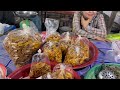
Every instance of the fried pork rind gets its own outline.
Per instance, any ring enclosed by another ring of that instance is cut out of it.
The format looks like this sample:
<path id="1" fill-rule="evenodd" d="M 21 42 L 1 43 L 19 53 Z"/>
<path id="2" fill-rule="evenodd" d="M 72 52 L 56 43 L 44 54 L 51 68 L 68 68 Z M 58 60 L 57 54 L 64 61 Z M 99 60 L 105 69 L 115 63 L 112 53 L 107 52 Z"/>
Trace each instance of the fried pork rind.
<path id="1" fill-rule="evenodd" d="M 60 35 L 57 31 L 57 30 L 59 26 L 59 21 L 55 19 L 50 18 L 46 18 L 45 22 L 46 30 L 46 42 L 50 41 L 59 42 L 60 38 Z"/>
<path id="2" fill-rule="evenodd" d="M 83 64 L 86 59 L 86 57 L 89 57 L 85 54 L 87 54 L 85 50 L 82 48 L 80 47 L 82 46 L 76 45 L 71 45 L 68 49 L 67 53 L 66 54 L 64 62 L 65 64 L 69 64 L 73 66 L 77 66 L 78 65 Z"/>
<path id="3" fill-rule="evenodd" d="M 51 72 L 51 66 L 48 64 L 44 62 L 37 62 L 39 63 L 32 64 L 29 75 L 31 79 L 32 78 L 37 78 L 46 74 L 49 72 Z"/>
<path id="4" fill-rule="evenodd" d="M 7 36 L 6 37 L 3 42 L 4 46 L 4 47 L 13 61 L 16 66 L 17 67 L 19 68 L 20 67 L 24 65 L 25 65 L 30 62 L 32 57 L 40 47 L 42 44 L 42 40 L 40 35 L 38 35 L 40 34 L 34 31 L 35 30 L 28 29 L 26 30 L 17 30 L 9 32 Z"/>
<path id="5" fill-rule="evenodd" d="M 48 42 L 44 44 L 43 49 L 43 53 L 48 57 L 50 61 L 54 61 L 58 63 L 61 63 L 62 61 L 62 52 L 58 44 L 59 43 L 53 42 Z"/>
<path id="6" fill-rule="evenodd" d="M 52 77 L 54 79 L 74 79 L 73 70 L 71 66 L 63 64 L 64 63 L 59 63 L 61 64 L 57 64 L 54 68 L 53 70 Z"/>
<path id="7" fill-rule="evenodd" d="M 59 43 L 61 49 L 64 56 L 66 54 L 67 50 L 71 43 L 71 36 L 69 35 L 72 35 L 68 32 L 64 32 L 61 36 L 61 39 Z"/>

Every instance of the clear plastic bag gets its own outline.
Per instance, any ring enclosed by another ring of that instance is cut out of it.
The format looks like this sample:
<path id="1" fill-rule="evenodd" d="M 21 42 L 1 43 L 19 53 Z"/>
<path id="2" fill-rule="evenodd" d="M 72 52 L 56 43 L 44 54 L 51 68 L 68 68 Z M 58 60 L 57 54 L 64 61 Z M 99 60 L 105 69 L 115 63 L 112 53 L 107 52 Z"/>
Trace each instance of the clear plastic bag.
<path id="1" fill-rule="evenodd" d="M 78 45 L 71 45 L 68 49 L 67 53 L 66 54 L 64 62 L 65 64 L 69 64 L 73 66 L 76 66 L 84 63 L 88 58 L 88 53 L 86 53 L 86 51 Z"/>
<path id="2" fill-rule="evenodd" d="M 32 63 L 37 62 L 43 61 L 47 61 L 48 59 L 49 58 L 45 55 L 43 55 L 45 54 L 41 52 L 41 49 L 39 49 L 37 54 L 34 54 L 32 57 Z"/>
<path id="3" fill-rule="evenodd" d="M 108 50 L 106 53 L 106 54 L 105 58 L 113 62 L 115 62 L 120 63 L 120 41 L 116 40 L 118 41 L 112 41 L 112 45 L 111 46 L 112 50 Z"/>
<path id="4" fill-rule="evenodd" d="M 79 35 L 72 37 L 71 44 L 71 45 L 75 45 L 80 46 L 81 50 L 82 49 L 84 53 L 84 58 L 86 58 L 86 60 L 89 60 L 90 56 L 89 44 L 89 40 L 87 38 L 83 37 L 82 37 Z"/>
<path id="5" fill-rule="evenodd" d="M 60 45 L 61 50 L 62 50 L 64 56 L 66 54 L 67 50 L 71 43 L 71 34 L 69 32 L 65 32 L 61 35 L 61 39 L 59 43 Z"/>
<path id="6" fill-rule="evenodd" d="M 59 21 L 54 19 L 48 18 L 47 17 L 45 21 L 46 31 L 46 41 L 54 41 L 59 42 L 60 38 L 60 35 L 57 31 L 57 30 L 59 26 Z"/>
<path id="7" fill-rule="evenodd" d="M 58 64 L 53 68 L 52 78 L 55 79 L 74 79 L 74 76 L 72 66 L 66 65 L 62 63 Z"/>
<path id="8" fill-rule="evenodd" d="M 48 73 L 49 72 L 51 72 L 51 67 L 50 63 L 48 63 L 44 58 L 43 60 L 35 63 L 32 63 L 31 66 L 30 70 L 29 77 L 34 79 L 44 75 Z"/>
<path id="9" fill-rule="evenodd" d="M 42 44 L 42 40 L 40 34 L 31 29 L 32 28 L 27 27 L 26 29 L 22 30 L 17 30 L 9 32 L 5 39 L 4 39 L 3 43 L 6 50 L 16 66 L 17 68 L 18 66 L 18 68 L 31 62 L 32 56 L 35 54 Z"/>
<path id="10" fill-rule="evenodd" d="M 31 21 L 26 19 L 26 20 L 21 21 L 20 24 L 20 28 L 22 29 L 26 29 L 24 28 L 29 27 L 35 31 L 38 32 L 38 29 L 35 24 Z"/>
<path id="11" fill-rule="evenodd" d="M 47 57 L 48 55 L 49 60 L 55 62 L 59 63 L 62 62 L 62 53 L 61 48 L 60 48 L 58 43 L 56 42 L 48 42 L 44 44 L 43 48 L 43 52 Z"/>

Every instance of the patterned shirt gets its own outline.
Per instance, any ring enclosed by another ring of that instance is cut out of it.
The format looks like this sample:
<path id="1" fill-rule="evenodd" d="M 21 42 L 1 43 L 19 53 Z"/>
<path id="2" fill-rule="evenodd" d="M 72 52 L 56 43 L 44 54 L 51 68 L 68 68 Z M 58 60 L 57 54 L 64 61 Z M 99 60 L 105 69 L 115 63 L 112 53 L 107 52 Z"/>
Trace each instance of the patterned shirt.
<path id="1" fill-rule="evenodd" d="M 77 34 L 80 34 L 81 36 L 93 39 L 96 39 L 94 38 L 98 36 L 104 38 L 105 38 L 107 34 L 106 29 L 106 27 L 103 15 L 97 12 L 96 16 L 94 16 L 94 17 L 89 24 L 87 28 L 87 31 L 83 29 L 81 25 L 79 24 L 81 23 L 80 20 L 82 15 L 80 11 L 76 11 L 74 14 L 73 21 L 73 32 Z"/>

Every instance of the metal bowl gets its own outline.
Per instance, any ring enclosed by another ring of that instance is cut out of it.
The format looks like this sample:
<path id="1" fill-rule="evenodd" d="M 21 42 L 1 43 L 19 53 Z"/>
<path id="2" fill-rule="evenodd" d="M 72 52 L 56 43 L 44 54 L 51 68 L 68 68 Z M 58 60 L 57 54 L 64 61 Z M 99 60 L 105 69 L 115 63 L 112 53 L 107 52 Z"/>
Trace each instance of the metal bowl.
<path id="1" fill-rule="evenodd" d="M 19 17 L 26 18 L 35 17 L 38 13 L 35 11 L 16 11 L 15 14 Z"/>

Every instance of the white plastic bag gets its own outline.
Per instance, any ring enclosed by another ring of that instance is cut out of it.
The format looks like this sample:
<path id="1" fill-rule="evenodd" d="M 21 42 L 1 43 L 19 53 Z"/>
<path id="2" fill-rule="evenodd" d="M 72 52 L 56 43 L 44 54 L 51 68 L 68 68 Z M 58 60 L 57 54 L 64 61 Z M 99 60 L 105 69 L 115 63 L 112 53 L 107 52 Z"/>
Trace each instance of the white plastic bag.
<path id="1" fill-rule="evenodd" d="M 59 26 L 59 21 L 55 19 L 50 18 L 46 18 L 45 21 L 46 33 L 46 37 L 47 37 L 57 31 L 57 30 Z"/>
<path id="2" fill-rule="evenodd" d="M 112 50 L 107 51 L 106 55 L 106 59 L 110 60 L 111 61 L 119 63 L 118 62 L 120 63 L 120 41 L 112 41 L 112 45 L 111 46 Z"/>
<path id="3" fill-rule="evenodd" d="M 4 33 L 4 27 L 5 27 L 1 22 L 0 25 L 0 35 L 3 35 Z"/>

